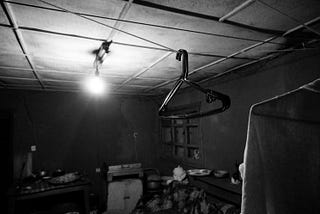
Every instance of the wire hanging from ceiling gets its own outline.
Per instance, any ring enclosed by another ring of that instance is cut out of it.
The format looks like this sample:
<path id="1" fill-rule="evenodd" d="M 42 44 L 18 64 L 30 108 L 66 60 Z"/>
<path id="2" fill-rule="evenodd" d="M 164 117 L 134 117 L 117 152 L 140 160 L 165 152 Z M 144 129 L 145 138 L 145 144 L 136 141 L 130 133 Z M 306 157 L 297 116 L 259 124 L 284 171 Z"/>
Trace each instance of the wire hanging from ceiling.
<path id="1" fill-rule="evenodd" d="M 136 35 L 123 30 L 117 28 L 106 24 L 93 19 L 87 17 L 74 12 L 56 5 L 45 1 L 43 0 L 36 0 L 38 1 L 51 6 L 65 11 L 74 15 L 78 16 L 82 18 L 93 22 L 109 28 L 113 29 L 122 33 L 126 34 L 144 41 L 161 47 L 171 51 L 173 52 L 177 52 L 177 50 L 175 50 L 169 47 L 156 42 L 150 40 Z"/>

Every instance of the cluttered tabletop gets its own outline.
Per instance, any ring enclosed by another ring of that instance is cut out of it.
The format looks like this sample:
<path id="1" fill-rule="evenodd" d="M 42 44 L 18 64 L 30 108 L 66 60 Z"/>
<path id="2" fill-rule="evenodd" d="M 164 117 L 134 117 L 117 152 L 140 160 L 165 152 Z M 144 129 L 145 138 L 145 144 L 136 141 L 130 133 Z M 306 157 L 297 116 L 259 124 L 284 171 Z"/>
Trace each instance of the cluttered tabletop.
<path id="1" fill-rule="evenodd" d="M 27 179 L 25 179 L 19 183 L 13 188 L 9 191 L 9 195 L 14 196 L 25 196 L 37 193 L 42 193 L 50 191 L 80 186 L 86 186 L 90 184 L 90 181 L 84 176 L 78 172 L 72 172 L 66 173 L 62 171 L 60 173 L 58 172 L 52 176 L 50 176 L 46 173 L 43 173 L 37 176 L 30 177 Z"/>
<path id="2" fill-rule="evenodd" d="M 235 177 L 231 175 L 226 171 L 222 170 L 214 170 L 202 169 L 199 169 L 195 170 L 189 170 L 188 173 L 192 178 L 192 180 L 196 181 L 200 181 L 209 185 L 215 186 L 218 188 L 235 193 L 236 194 L 241 194 L 242 188 L 242 183 L 240 179 Z"/>

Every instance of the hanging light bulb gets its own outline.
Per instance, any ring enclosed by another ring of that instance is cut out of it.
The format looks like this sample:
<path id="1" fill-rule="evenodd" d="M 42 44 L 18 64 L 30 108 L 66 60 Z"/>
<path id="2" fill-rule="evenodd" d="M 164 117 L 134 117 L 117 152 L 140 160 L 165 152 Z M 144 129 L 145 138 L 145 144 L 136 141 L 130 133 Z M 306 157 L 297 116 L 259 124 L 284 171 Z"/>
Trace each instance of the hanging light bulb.
<path id="1" fill-rule="evenodd" d="M 86 86 L 87 90 L 93 94 L 100 95 L 104 93 L 105 91 L 106 86 L 104 81 L 100 78 L 97 76 L 93 76 L 87 79 Z"/>
<path id="2" fill-rule="evenodd" d="M 99 66 L 100 68 L 102 64 L 107 53 L 109 53 L 109 47 L 112 42 L 104 41 L 96 54 L 96 57 L 94 63 L 94 67 L 96 68 L 94 76 L 89 77 L 86 82 L 85 85 L 86 89 L 91 93 L 96 95 L 100 95 L 104 93 L 106 89 L 106 85 L 102 78 L 99 77 Z"/>
<path id="3" fill-rule="evenodd" d="M 94 76 L 90 76 L 87 80 L 85 84 L 86 89 L 91 93 L 96 95 L 100 95 L 104 93 L 106 89 L 106 85 L 102 78 L 99 77 L 99 74 L 98 67 L 96 67 L 95 75 Z"/>

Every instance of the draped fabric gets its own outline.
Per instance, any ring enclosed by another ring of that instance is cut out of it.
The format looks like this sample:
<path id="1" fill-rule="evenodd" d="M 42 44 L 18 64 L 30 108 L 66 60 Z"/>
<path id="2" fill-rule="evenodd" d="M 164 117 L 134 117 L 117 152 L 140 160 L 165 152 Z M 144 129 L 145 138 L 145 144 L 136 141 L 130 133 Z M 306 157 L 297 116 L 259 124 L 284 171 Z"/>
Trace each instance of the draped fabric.
<path id="1" fill-rule="evenodd" d="M 320 213 L 320 79 L 315 81 L 298 89 L 255 105 L 251 108 L 250 112 L 246 146 L 244 156 L 244 171 L 242 205 L 241 210 L 243 214 L 269 214 Z"/>

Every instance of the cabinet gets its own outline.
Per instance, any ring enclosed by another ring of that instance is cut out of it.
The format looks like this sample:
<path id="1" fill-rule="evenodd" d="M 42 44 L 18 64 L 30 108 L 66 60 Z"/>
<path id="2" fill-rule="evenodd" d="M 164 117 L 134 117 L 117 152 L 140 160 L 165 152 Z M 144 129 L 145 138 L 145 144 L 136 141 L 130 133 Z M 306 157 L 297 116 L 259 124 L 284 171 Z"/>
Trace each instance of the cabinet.
<path id="1" fill-rule="evenodd" d="M 139 179 L 123 179 L 125 180 L 109 182 L 108 187 L 108 200 L 107 204 L 108 204 L 107 210 L 108 208 L 108 213 L 112 214 L 114 213 L 129 214 L 134 209 L 136 204 L 142 195 L 143 188 L 142 185 L 142 181 Z"/>
<path id="2" fill-rule="evenodd" d="M 108 186 L 107 194 L 108 194 L 107 202 L 107 206 L 108 214 L 129 214 L 135 207 L 138 201 L 141 197 L 143 193 L 143 185 L 141 179 L 143 175 L 143 171 L 140 163 L 138 164 L 127 164 L 123 165 L 109 166 L 109 169 L 107 173 L 108 182 L 107 186 Z M 137 176 L 140 178 L 132 178 Z"/>

